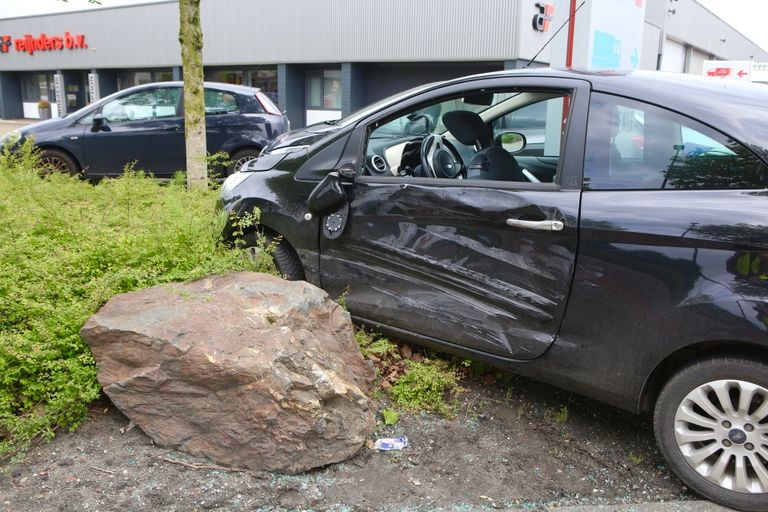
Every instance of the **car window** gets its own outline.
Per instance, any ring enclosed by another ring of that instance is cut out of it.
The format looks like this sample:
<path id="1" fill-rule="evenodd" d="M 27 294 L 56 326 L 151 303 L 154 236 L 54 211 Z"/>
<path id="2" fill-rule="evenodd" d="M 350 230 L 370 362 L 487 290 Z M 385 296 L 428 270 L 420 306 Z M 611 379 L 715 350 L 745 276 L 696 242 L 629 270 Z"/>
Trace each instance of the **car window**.
<path id="1" fill-rule="evenodd" d="M 652 105 L 604 94 L 595 93 L 591 102 L 585 162 L 585 186 L 590 189 L 687 189 L 764 188 L 768 186 L 768 169 L 762 161 L 741 144 L 691 119 Z"/>
<path id="2" fill-rule="evenodd" d="M 162 88 L 147 89 L 132 93 L 115 99 L 102 106 L 101 114 L 107 122 L 120 122 L 141 121 L 177 117 L 181 88 L 175 87 L 166 87 Z"/>
<path id="3" fill-rule="evenodd" d="M 564 97 L 557 97 L 528 105 L 509 113 L 494 121 L 493 126 L 494 135 L 510 131 L 520 133 L 526 137 L 526 145 L 524 150 L 519 153 L 523 155 L 555 157 L 559 156 L 560 148 L 564 103 Z"/>
<path id="4" fill-rule="evenodd" d="M 208 115 L 223 114 L 235 112 L 239 112 L 239 109 L 236 96 L 230 92 L 206 88 L 204 92 L 205 113 Z"/>
<path id="5" fill-rule="evenodd" d="M 561 91 L 518 90 L 494 91 L 481 90 L 420 105 L 374 122 L 368 129 L 365 159 L 360 173 L 381 176 L 491 180 L 498 181 L 553 182 L 557 172 L 564 122 L 567 118 L 567 94 Z"/>

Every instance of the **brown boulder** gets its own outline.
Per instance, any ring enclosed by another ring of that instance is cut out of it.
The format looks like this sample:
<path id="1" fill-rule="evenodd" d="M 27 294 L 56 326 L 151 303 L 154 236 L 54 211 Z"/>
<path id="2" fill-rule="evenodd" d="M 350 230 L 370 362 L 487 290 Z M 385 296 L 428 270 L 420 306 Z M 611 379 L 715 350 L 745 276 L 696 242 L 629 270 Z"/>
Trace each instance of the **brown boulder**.
<path id="1" fill-rule="evenodd" d="M 233 467 L 295 473 L 346 459 L 355 453 L 371 435 L 374 423 L 372 404 L 366 393 L 374 373 L 362 358 L 355 342 L 350 316 L 320 289 L 305 282 L 289 282 L 270 275 L 244 272 L 205 278 L 194 282 L 163 285 L 116 296 L 87 321 L 80 333 L 90 347 L 97 364 L 99 381 L 114 404 L 158 444 L 205 456 L 219 463 Z"/>

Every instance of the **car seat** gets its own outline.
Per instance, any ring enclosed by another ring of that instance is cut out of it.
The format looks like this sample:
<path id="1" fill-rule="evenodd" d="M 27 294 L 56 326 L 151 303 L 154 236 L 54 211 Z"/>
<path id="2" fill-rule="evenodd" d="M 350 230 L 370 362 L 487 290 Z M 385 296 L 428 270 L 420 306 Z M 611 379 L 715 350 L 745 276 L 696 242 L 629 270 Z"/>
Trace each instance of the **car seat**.
<path id="1" fill-rule="evenodd" d="M 527 181 L 517 161 L 508 151 L 493 143 L 493 135 L 491 129 L 476 112 L 458 110 L 448 112 L 442 116 L 443 124 L 460 143 L 478 148 L 478 151 L 469 162 L 467 178 L 472 179 L 478 179 L 508 181 Z"/>

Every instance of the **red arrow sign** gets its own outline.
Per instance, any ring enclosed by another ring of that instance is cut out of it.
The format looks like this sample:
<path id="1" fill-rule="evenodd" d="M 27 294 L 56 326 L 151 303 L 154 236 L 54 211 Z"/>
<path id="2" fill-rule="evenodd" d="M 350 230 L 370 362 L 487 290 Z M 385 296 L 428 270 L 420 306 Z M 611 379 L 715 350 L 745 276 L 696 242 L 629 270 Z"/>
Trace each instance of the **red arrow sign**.
<path id="1" fill-rule="evenodd" d="M 705 61 L 703 64 L 703 74 L 709 77 L 736 80 L 749 81 L 751 77 L 752 62 L 748 61 Z"/>

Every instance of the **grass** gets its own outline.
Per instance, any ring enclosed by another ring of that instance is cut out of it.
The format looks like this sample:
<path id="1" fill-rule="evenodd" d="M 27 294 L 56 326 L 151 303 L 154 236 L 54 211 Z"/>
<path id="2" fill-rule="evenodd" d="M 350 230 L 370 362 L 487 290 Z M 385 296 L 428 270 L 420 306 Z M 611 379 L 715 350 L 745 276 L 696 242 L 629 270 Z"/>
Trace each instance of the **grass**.
<path id="1" fill-rule="evenodd" d="M 226 219 L 215 211 L 216 191 L 185 189 L 183 176 L 165 185 L 131 169 L 120 179 L 107 179 L 96 185 L 68 176 L 56 174 L 40 178 L 33 149 L 27 147 L 19 153 L 0 153 L 0 344 L 0 462 L 24 453 L 37 439 L 50 439 L 58 429 L 73 429 L 84 419 L 88 404 L 100 395 L 94 360 L 78 333 L 85 320 L 113 295 L 163 283 L 191 280 L 226 271 L 263 269 L 264 262 L 253 263 L 241 251 L 228 249 L 220 243 L 219 234 Z"/>

